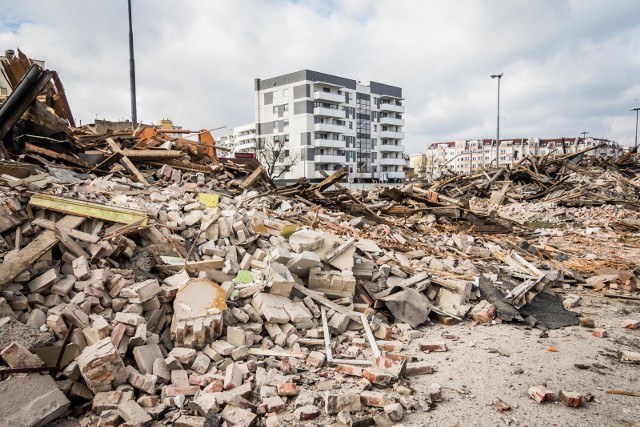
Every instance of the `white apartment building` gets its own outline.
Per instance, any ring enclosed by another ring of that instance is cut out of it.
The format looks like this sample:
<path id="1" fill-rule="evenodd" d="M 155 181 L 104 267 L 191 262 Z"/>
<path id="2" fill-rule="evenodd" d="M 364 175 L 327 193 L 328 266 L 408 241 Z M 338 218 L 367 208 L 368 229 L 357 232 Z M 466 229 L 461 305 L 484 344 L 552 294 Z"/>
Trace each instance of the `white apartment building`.
<path id="1" fill-rule="evenodd" d="M 323 179 L 320 170 L 330 174 L 344 166 L 355 181 L 399 181 L 405 178 L 404 168 L 408 164 L 404 152 L 404 108 L 401 88 L 372 81 L 365 83 L 350 79 L 309 70 L 304 70 L 272 78 L 255 80 L 255 109 L 257 142 L 272 138 L 285 141 L 289 153 L 296 153 L 300 160 L 282 175 L 280 180 L 290 182 L 304 176 L 314 181 Z"/>
<path id="2" fill-rule="evenodd" d="M 231 150 L 228 154 L 232 156 L 236 153 L 256 153 L 258 146 L 258 142 L 255 123 L 250 123 L 238 127 L 232 128 L 229 133 L 221 137 L 217 144 L 223 147 L 229 148 Z"/>
<path id="3" fill-rule="evenodd" d="M 428 146 L 426 153 L 412 155 L 410 163 L 418 175 L 427 176 L 438 178 L 445 169 L 460 174 L 470 174 L 480 168 L 495 167 L 496 157 L 496 145 L 494 139 L 484 139 L 480 140 L 462 140 L 434 143 Z M 612 157 L 621 155 L 623 151 L 616 141 L 588 137 L 584 138 L 578 137 L 576 138 L 553 138 L 549 139 L 535 138 L 524 138 L 500 140 L 500 165 L 510 165 L 516 163 L 529 155 L 537 156 L 570 154 L 605 143 L 604 146 L 585 153 L 586 157 Z"/>

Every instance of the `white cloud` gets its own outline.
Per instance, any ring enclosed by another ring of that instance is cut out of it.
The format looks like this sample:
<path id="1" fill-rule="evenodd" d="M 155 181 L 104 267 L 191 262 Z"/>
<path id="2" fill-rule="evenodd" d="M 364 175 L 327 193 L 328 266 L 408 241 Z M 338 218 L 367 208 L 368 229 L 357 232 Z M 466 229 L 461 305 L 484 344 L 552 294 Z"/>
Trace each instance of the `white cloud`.
<path id="1" fill-rule="evenodd" d="M 636 117 L 629 111 L 640 96 L 640 15 L 635 1 L 485 1 L 463 0 L 457 1 L 361 0 L 339 1 L 306 0 L 298 1 L 268 0 L 203 1 L 133 0 L 139 118 L 148 122 L 169 116 L 177 123 L 193 129 L 240 125 L 254 120 L 253 78 L 266 78 L 306 68 L 366 80 L 370 79 L 402 87 L 406 98 L 406 143 L 410 152 L 422 151 L 430 141 L 464 138 L 495 136 L 496 84 L 488 75 L 502 71 L 501 133 L 504 137 L 551 136 L 573 137 L 582 131 L 632 144 Z M 31 56 L 46 60 L 49 67 L 59 70 L 75 115 L 86 123 L 97 117 L 115 119 L 129 116 L 129 81 L 126 1 L 72 0 L 0 0 L 0 49 L 20 47 Z"/>

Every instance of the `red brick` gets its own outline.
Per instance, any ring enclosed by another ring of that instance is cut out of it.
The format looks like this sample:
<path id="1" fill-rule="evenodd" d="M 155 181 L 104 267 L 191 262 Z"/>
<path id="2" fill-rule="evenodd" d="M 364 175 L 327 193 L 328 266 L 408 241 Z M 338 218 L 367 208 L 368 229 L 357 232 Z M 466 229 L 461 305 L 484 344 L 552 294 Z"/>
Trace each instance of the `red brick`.
<path id="1" fill-rule="evenodd" d="M 448 351 L 448 349 L 446 343 L 441 341 L 436 342 L 434 341 L 428 342 L 430 341 L 426 341 L 419 343 L 419 348 L 421 351 L 432 352 L 444 352 Z"/>
<path id="2" fill-rule="evenodd" d="M 298 394 L 297 384 L 293 383 L 284 383 L 278 385 L 278 395 L 283 396 L 294 396 Z"/>
<path id="3" fill-rule="evenodd" d="M 559 399 L 566 405 L 570 407 L 574 407 L 576 408 L 582 406 L 584 398 L 581 394 L 576 392 L 572 392 L 560 391 L 559 394 Z"/>
<path id="4" fill-rule="evenodd" d="M 336 367 L 336 371 L 342 374 L 347 375 L 362 377 L 362 368 L 360 367 L 350 365 L 342 364 L 338 364 Z"/>
<path id="5" fill-rule="evenodd" d="M 593 336 L 596 337 L 604 338 L 608 336 L 608 332 L 604 329 L 602 328 L 595 328 L 592 333 Z"/>
<path id="6" fill-rule="evenodd" d="M 541 386 L 533 386 L 529 387 L 528 392 L 529 396 L 537 402 L 539 403 L 548 402 L 553 402 L 556 398 L 554 391 L 549 390 L 545 387 L 540 385 Z"/>

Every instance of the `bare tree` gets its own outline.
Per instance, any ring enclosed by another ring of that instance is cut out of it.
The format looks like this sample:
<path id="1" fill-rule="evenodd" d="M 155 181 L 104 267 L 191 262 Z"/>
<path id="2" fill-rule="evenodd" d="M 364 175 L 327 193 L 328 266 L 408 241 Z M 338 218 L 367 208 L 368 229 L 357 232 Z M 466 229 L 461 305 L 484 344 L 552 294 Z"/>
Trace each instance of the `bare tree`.
<path id="1" fill-rule="evenodd" d="M 269 176 L 273 179 L 277 179 L 294 166 L 300 159 L 299 153 L 293 153 L 289 150 L 288 143 L 282 136 L 269 138 L 266 138 L 261 142 L 260 147 L 257 151 L 257 157 L 263 164 Z"/>
<path id="2" fill-rule="evenodd" d="M 416 165 L 416 171 L 419 177 L 423 177 L 427 174 L 427 170 L 428 164 L 427 154 L 423 153 L 421 153 Z"/>

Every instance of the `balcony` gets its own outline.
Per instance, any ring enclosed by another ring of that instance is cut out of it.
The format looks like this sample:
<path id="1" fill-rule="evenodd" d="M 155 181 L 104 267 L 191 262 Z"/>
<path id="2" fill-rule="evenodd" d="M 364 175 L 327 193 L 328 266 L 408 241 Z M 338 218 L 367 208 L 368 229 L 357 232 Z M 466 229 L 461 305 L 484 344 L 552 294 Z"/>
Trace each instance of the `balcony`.
<path id="1" fill-rule="evenodd" d="M 393 117 L 381 117 L 380 120 L 380 124 L 382 125 L 401 126 L 405 126 L 405 122 L 404 119 L 400 119 Z"/>
<path id="2" fill-rule="evenodd" d="M 255 150 L 256 146 L 256 142 L 254 139 L 253 141 L 249 141 L 238 144 L 235 145 L 235 151 L 238 152 L 247 152 L 244 150 Z"/>
<path id="3" fill-rule="evenodd" d="M 335 109 L 320 107 L 315 107 L 314 110 L 314 115 L 319 116 L 338 118 L 344 119 L 345 117 L 345 112 L 339 109 Z"/>
<path id="4" fill-rule="evenodd" d="M 344 149 L 346 147 L 345 142 L 346 141 L 327 139 L 315 139 L 313 142 L 314 147 L 325 148 L 340 148 Z"/>
<path id="5" fill-rule="evenodd" d="M 407 162 L 405 159 L 401 158 L 380 158 L 379 160 L 378 158 L 378 163 L 383 166 L 405 166 Z"/>
<path id="6" fill-rule="evenodd" d="M 314 155 L 314 162 L 317 163 L 334 163 L 341 164 L 346 163 L 346 156 L 344 155 L 341 156 L 337 155 L 328 155 L 324 154 L 326 155 Z"/>
<path id="7" fill-rule="evenodd" d="M 241 135 L 236 137 L 235 140 L 235 144 L 240 143 L 246 141 L 253 140 L 251 139 L 255 140 L 257 136 L 255 135 L 257 134 L 253 133 L 251 134 Z"/>
<path id="8" fill-rule="evenodd" d="M 315 124 L 314 125 L 314 131 L 319 132 L 344 133 L 345 131 L 345 127 L 344 125 L 340 125 L 325 123 L 317 123 Z"/>
<path id="9" fill-rule="evenodd" d="M 392 131 L 386 130 L 388 131 L 380 131 L 379 134 L 380 138 L 385 139 L 404 139 L 404 132 Z"/>
<path id="10" fill-rule="evenodd" d="M 315 100 L 327 102 L 332 103 L 336 103 L 340 104 L 345 102 L 345 95 L 332 92 L 316 91 L 313 94 L 313 99 Z"/>
<path id="11" fill-rule="evenodd" d="M 385 111 L 399 113 L 404 113 L 405 109 L 403 105 L 397 105 L 394 103 L 380 103 L 379 107 L 377 108 L 381 111 Z"/>
<path id="12" fill-rule="evenodd" d="M 405 177 L 405 172 L 403 171 L 399 172 L 381 172 L 381 173 L 384 177 L 385 173 L 387 177 L 389 179 L 404 179 Z"/>
<path id="13" fill-rule="evenodd" d="M 387 144 L 380 144 L 379 147 L 379 151 L 382 152 L 404 152 L 405 150 L 405 146 L 400 144 L 399 145 Z"/>

